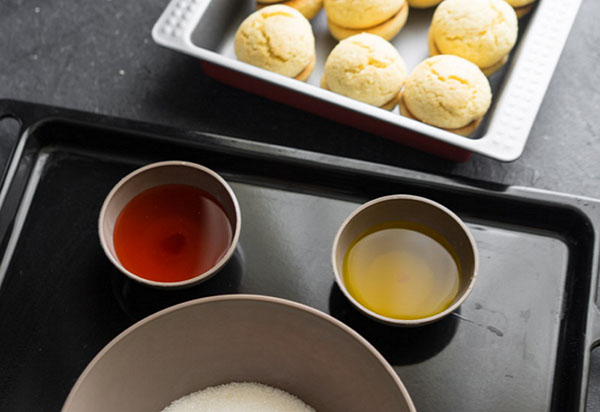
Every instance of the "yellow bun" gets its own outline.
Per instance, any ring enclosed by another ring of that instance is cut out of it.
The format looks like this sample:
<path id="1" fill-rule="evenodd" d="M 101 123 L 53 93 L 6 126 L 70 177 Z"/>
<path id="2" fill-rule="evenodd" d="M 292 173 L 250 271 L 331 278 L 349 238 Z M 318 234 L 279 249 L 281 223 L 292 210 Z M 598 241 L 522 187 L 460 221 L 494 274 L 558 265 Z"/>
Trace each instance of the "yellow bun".
<path id="1" fill-rule="evenodd" d="M 265 7 L 269 5 L 278 4 L 284 5 L 295 8 L 303 14 L 307 19 L 311 19 L 315 17 L 323 7 L 323 0 L 257 0 L 257 8 L 261 8 Z"/>
<path id="2" fill-rule="evenodd" d="M 529 4 L 531 5 L 528 5 L 520 7 L 515 7 L 514 9 L 518 18 L 521 18 L 528 14 L 532 9 L 533 8 L 533 4 Z"/>
<path id="3" fill-rule="evenodd" d="M 379 107 L 381 107 L 393 101 L 399 93 L 406 79 L 407 71 L 404 61 L 395 48 L 381 37 L 367 33 L 362 33 L 343 40 L 332 50 L 325 64 L 323 82 L 330 91 Z"/>
<path id="4" fill-rule="evenodd" d="M 462 136 L 470 136 L 477 128 L 481 124 L 482 118 L 475 120 L 467 125 L 463 127 L 459 128 L 443 128 L 443 129 L 453 133 L 458 134 Z M 414 120 L 418 120 L 408 109 L 403 98 L 402 99 L 402 95 L 399 102 L 400 108 L 400 113 L 404 116 L 410 118 Z"/>
<path id="5" fill-rule="evenodd" d="M 504 57 L 494 64 L 490 66 L 480 68 L 486 76 L 490 76 L 500 69 L 504 66 L 508 60 L 508 54 L 504 56 Z M 430 28 L 428 38 L 429 50 L 430 56 L 434 56 L 442 54 L 437 47 L 433 39 L 432 35 L 432 31 Z"/>
<path id="6" fill-rule="evenodd" d="M 382 23 L 396 15 L 404 5 L 407 0 L 324 0 L 324 6 L 330 21 L 339 26 L 351 29 L 362 29 L 372 27 Z"/>
<path id="7" fill-rule="evenodd" d="M 408 3 L 405 3 L 397 13 L 389 19 L 375 26 L 363 29 L 352 29 L 340 26 L 329 20 L 328 21 L 329 29 L 333 37 L 338 40 L 342 40 L 351 36 L 365 32 L 377 35 L 387 40 L 392 40 L 404 26 L 408 17 L 409 8 Z"/>
<path id="8" fill-rule="evenodd" d="M 514 9 L 518 18 L 521 18 L 530 12 L 535 1 L 536 0 L 506 0 Z"/>
<path id="9" fill-rule="evenodd" d="M 310 23 L 300 12 L 293 8 L 282 5 L 273 5 L 261 9 L 248 16 L 242 23 L 235 36 L 234 45 L 236 55 L 239 60 L 289 77 L 296 77 L 310 65 L 315 55 L 315 42 Z"/>
<path id="10" fill-rule="evenodd" d="M 490 85 L 486 77 L 476 65 L 460 57 L 449 55 L 440 55 L 427 59 L 418 65 L 409 76 L 406 82 L 402 98 L 405 107 L 413 117 L 425 123 L 445 129 L 458 129 L 469 125 L 473 122 L 481 119 L 490 107 L 492 94 Z"/>
<path id="11" fill-rule="evenodd" d="M 517 40 L 518 22 L 514 9 L 504 0 L 445 0 L 439 5 L 434 14 L 430 30 L 433 42 L 441 54 L 453 54 L 464 58 L 474 63 L 481 68 L 485 68 L 495 65 L 509 53 Z"/>
<path id="12" fill-rule="evenodd" d="M 396 107 L 401 100 L 402 93 L 401 91 L 388 102 L 379 107 L 386 110 L 391 111 Z M 321 80 L 321 88 L 325 89 L 326 90 L 330 90 L 328 87 L 324 75 Z"/>
<path id="13" fill-rule="evenodd" d="M 306 82 L 310 76 L 314 68 L 316 61 L 316 56 L 313 56 L 312 60 L 309 63 L 304 69 L 304 70 L 294 77 L 294 79 Z"/>
<path id="14" fill-rule="evenodd" d="M 516 8 L 532 4 L 535 0 L 504 0 L 506 1 L 512 6 Z"/>
<path id="15" fill-rule="evenodd" d="M 411 8 L 427 8 L 435 6 L 439 4 L 442 0 L 408 0 L 408 3 Z"/>

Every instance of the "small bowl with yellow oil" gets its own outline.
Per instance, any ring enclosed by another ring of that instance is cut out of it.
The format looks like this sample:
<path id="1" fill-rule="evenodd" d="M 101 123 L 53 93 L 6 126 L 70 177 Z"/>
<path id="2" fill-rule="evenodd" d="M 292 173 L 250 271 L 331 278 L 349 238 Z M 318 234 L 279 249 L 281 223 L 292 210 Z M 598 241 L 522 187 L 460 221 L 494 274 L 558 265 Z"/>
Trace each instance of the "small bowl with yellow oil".
<path id="1" fill-rule="evenodd" d="M 478 254 L 476 244 L 469 230 L 463 221 L 449 209 L 429 199 L 410 195 L 390 195 L 373 200 L 359 207 L 342 224 L 335 238 L 332 253 L 332 261 L 336 282 L 347 298 L 361 311 L 377 321 L 398 326 L 418 326 L 434 322 L 448 315 L 461 305 L 473 289 L 478 269 Z"/>

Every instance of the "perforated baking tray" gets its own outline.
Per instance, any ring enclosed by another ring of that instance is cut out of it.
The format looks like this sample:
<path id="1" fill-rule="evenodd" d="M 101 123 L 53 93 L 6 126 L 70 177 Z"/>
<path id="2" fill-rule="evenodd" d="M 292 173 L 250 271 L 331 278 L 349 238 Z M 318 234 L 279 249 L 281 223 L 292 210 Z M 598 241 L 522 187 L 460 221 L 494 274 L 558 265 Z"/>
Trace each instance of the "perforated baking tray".
<path id="1" fill-rule="evenodd" d="M 328 33 L 326 13 L 322 11 L 312 22 L 316 40 L 317 52 L 317 64 L 307 84 L 237 61 L 233 49 L 233 37 L 242 20 L 255 9 L 255 0 L 171 0 L 151 32 L 156 43 L 198 58 L 206 74 L 220 81 L 270 98 L 436 155 L 458 161 L 466 161 L 474 152 L 502 161 L 512 161 L 520 156 L 582 0 L 539 0 L 530 16 L 520 20 L 519 41 L 507 65 L 490 78 L 494 94 L 493 105 L 479 128 L 469 139 L 401 116 L 397 111 L 391 112 L 321 89 L 319 85 L 326 57 L 337 42 Z M 428 55 L 427 32 L 433 11 L 412 9 L 406 26 L 393 41 L 411 70 Z"/>

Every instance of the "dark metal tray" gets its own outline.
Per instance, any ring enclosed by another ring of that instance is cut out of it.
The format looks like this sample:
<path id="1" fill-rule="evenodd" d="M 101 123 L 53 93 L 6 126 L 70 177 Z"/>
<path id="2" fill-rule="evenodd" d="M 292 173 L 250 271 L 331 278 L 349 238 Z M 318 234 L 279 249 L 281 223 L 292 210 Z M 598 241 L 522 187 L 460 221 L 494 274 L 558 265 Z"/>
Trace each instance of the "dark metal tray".
<path id="1" fill-rule="evenodd" d="M 75 379 L 95 354 L 118 333 L 144 316 L 178 302 L 202 296 L 239 292 L 271 295 L 302 302 L 331 314 L 361 333 L 380 350 L 402 378 L 419 411 L 583 411 L 591 346 L 600 336 L 600 324 L 594 300 L 598 265 L 598 230 L 600 201 L 513 187 L 482 187 L 381 165 L 216 136 L 187 132 L 83 113 L 9 101 L 0 101 L 0 116 L 13 115 L 23 123 L 0 193 L 0 243 L 3 256 L 0 268 L 0 411 L 59 411 Z M 356 311 L 335 286 L 329 259 L 332 240 L 341 222 L 359 203 L 390 193 L 408 193 L 432 198 L 456 211 L 469 225 L 480 249 L 480 275 L 474 291 L 457 313 L 434 325 L 411 329 L 392 328 L 373 322 Z M 145 288 L 122 277 L 103 255 L 96 233 L 98 213 L 104 197 L 120 177 L 143 164 L 166 159 L 181 159 L 201 163 L 221 173 L 231 184 L 240 201 L 243 218 L 241 242 L 233 258 L 218 276 L 192 289 L 165 292 Z"/>

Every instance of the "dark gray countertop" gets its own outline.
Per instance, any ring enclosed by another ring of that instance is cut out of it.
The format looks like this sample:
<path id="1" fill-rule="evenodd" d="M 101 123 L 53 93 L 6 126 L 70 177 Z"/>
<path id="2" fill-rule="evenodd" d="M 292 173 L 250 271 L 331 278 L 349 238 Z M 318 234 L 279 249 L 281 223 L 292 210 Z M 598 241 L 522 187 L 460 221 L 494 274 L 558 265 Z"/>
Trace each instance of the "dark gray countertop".
<path id="1" fill-rule="evenodd" d="M 204 76 L 196 60 L 155 46 L 150 37 L 151 29 L 168 0 L 135 1 L 131 0 L 2 0 L 0 17 L 0 98 L 13 98 L 163 124 L 191 130 L 207 131 L 448 175 L 508 185 L 521 185 L 600 198 L 600 46 L 600 0 L 584 0 L 582 6 L 535 123 L 523 155 L 514 163 L 502 163 L 476 155 L 464 164 L 449 162 L 405 148 L 393 142 L 369 135 L 217 83 Z M 594 357 L 590 410 L 600 411 L 600 355 Z"/>

